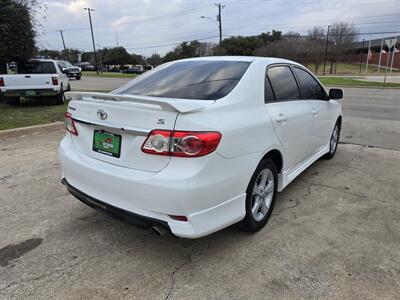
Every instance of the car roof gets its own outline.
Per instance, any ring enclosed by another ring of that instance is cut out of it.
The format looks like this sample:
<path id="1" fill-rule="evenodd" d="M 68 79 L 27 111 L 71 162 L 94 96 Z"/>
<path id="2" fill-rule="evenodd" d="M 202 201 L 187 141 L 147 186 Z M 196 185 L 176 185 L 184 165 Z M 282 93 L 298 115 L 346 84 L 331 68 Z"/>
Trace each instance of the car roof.
<path id="1" fill-rule="evenodd" d="M 266 64 L 288 63 L 293 64 L 299 65 L 299 64 L 293 61 L 285 59 L 274 57 L 269 57 L 249 56 L 207 56 L 203 57 L 198 57 L 179 60 L 177 61 L 192 61 L 205 60 L 210 61 L 208 60 L 223 61 L 233 61 L 252 62 L 258 62 Z"/>
<path id="2" fill-rule="evenodd" d="M 50 59 L 45 59 L 35 58 L 33 59 L 29 59 L 28 62 L 53 62 L 56 60 Z"/>

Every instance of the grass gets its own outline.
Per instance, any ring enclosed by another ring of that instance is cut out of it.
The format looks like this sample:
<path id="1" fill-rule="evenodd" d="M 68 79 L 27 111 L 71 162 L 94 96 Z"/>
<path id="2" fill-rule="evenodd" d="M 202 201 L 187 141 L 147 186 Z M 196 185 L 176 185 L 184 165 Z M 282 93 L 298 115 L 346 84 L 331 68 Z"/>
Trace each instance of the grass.
<path id="1" fill-rule="evenodd" d="M 343 86 L 364 87 L 383 87 L 400 88 L 400 83 L 388 83 L 384 84 L 383 82 L 368 81 L 364 81 L 358 80 L 354 78 L 338 77 L 319 77 L 320 81 L 325 85 L 330 86 Z"/>
<path id="2" fill-rule="evenodd" d="M 2 112 L 0 115 L 0 130 L 43 124 L 58 121 L 62 121 L 64 112 L 67 110 L 67 104 L 61 105 L 54 105 L 50 100 L 46 101 L 43 99 L 38 99 L 34 100 L 30 100 L 22 101 L 20 105 L 16 106 L 12 106 L 0 101 L 0 111 Z"/>
<path id="3" fill-rule="evenodd" d="M 368 73 L 365 73 L 366 65 L 367 64 L 362 64 L 361 70 L 361 74 L 360 71 L 360 64 L 354 63 L 338 63 L 336 66 L 336 74 L 334 75 L 384 75 L 385 70 L 381 68 L 379 73 L 377 68 L 378 67 L 369 65 L 368 69 Z M 326 74 L 328 75 L 332 75 L 334 74 L 330 74 L 330 66 L 329 62 L 327 62 L 326 69 Z M 307 66 L 311 71 L 315 73 L 315 68 L 313 64 L 309 64 L 311 65 L 307 65 Z M 323 65 L 321 65 L 318 70 L 318 75 L 322 75 L 323 73 Z M 400 75 L 400 71 L 398 70 L 393 70 L 391 75 Z M 388 69 L 387 72 L 388 74 Z"/>
<path id="4" fill-rule="evenodd" d="M 97 74 L 95 71 L 84 71 L 82 75 L 84 76 L 93 77 L 105 77 L 124 78 L 134 78 L 138 75 L 136 74 L 130 74 L 111 72 L 105 72 Z"/>

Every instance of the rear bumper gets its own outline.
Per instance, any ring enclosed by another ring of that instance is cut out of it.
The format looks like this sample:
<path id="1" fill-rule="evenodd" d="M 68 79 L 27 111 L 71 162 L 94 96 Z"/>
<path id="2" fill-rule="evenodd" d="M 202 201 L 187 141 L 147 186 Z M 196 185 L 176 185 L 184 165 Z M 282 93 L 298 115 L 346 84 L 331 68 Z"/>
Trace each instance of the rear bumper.
<path id="1" fill-rule="evenodd" d="M 63 172 L 62 177 L 71 186 L 93 199 L 100 202 L 136 215 L 162 222 L 168 226 L 173 235 L 189 238 L 196 238 L 204 236 L 233 224 L 243 219 L 245 215 L 245 191 L 253 170 L 251 166 L 256 165 L 255 161 L 259 156 L 255 154 L 231 159 L 226 159 L 216 153 L 197 159 L 172 159 L 168 166 L 158 172 L 150 172 L 126 168 L 100 161 L 80 152 L 72 144 L 68 133 L 61 143 L 59 150 L 59 155 Z M 169 216 L 186 216 L 189 221 L 178 221 Z"/>
<path id="2" fill-rule="evenodd" d="M 54 96 L 58 94 L 59 92 L 58 90 L 50 89 L 22 89 L 20 90 L 5 90 L 0 92 L 3 97 L 31 97 L 50 96 Z M 32 91 L 36 92 L 35 93 L 34 95 L 30 95 L 28 94 Z"/>
<path id="3" fill-rule="evenodd" d="M 170 231 L 170 229 L 167 222 L 143 216 L 118 208 L 87 195 L 79 190 L 70 185 L 65 178 L 62 179 L 62 183 L 72 195 L 85 204 L 103 213 L 119 220 L 124 221 L 138 227 L 143 228 L 148 228 L 155 225 L 160 226 Z"/>
<path id="4" fill-rule="evenodd" d="M 82 74 L 79 72 L 70 72 L 72 73 L 67 73 L 67 77 L 71 78 L 76 77 L 81 77 Z"/>

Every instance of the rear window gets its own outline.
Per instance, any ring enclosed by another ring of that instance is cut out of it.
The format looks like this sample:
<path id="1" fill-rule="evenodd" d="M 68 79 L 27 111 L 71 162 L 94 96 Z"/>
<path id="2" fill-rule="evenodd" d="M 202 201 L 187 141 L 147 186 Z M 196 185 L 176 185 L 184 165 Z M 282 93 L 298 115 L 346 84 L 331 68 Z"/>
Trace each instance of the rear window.
<path id="1" fill-rule="evenodd" d="M 229 94 L 239 81 L 249 66 L 250 62 L 234 61 L 212 61 L 201 60 L 197 61 L 184 61 L 173 63 L 169 65 L 155 69 L 139 77 L 116 91 L 117 94 L 127 94 L 186 99 L 214 100 L 219 99 Z"/>
<path id="2" fill-rule="evenodd" d="M 50 62 L 21 62 L 23 63 L 18 63 L 17 72 L 19 74 L 48 74 L 57 73 L 54 63 Z"/>

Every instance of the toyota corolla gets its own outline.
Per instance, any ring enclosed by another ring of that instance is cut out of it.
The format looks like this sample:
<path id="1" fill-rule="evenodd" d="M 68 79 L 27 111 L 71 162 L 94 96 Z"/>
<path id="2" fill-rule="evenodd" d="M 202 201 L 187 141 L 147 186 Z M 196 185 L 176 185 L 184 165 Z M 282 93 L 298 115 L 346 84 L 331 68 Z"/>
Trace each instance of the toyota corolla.
<path id="1" fill-rule="evenodd" d="M 140 227 L 151 227 L 159 233 L 168 231 L 177 236 L 191 238 L 204 236 L 239 222 L 251 233 L 263 228 L 271 215 L 277 193 L 281 191 L 302 172 L 320 157 L 331 158 L 335 155 L 342 123 L 342 109 L 338 100 L 344 95 L 340 89 L 331 89 L 327 92 L 317 78 L 307 69 L 298 63 L 276 58 L 246 57 L 206 57 L 175 61 L 160 66 L 142 75 L 110 93 L 72 92 L 66 94 L 70 100 L 65 117 L 67 133 L 60 145 L 59 152 L 62 168 L 62 181 L 72 195 L 91 207 Z"/>

